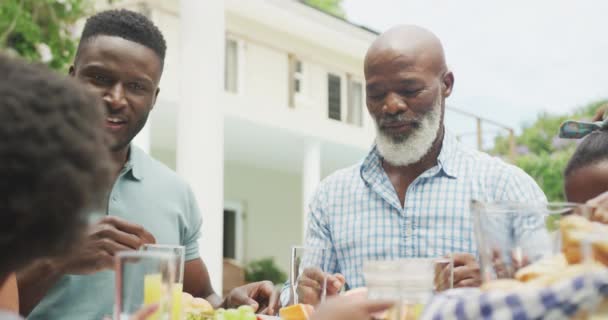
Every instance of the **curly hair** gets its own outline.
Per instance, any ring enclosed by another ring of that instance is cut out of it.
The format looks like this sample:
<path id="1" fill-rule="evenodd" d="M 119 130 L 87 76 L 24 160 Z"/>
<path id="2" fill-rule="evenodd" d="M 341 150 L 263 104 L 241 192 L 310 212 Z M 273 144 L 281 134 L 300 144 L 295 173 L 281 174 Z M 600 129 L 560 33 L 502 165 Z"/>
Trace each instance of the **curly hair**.
<path id="1" fill-rule="evenodd" d="M 604 130 L 598 130 L 587 135 L 577 147 L 574 153 L 567 164 L 564 172 L 564 176 L 568 176 L 578 169 L 595 164 L 604 160 L 608 160 L 608 131 Z"/>
<path id="2" fill-rule="evenodd" d="M 37 258 L 63 254 L 74 247 L 92 211 L 105 209 L 105 201 L 110 186 L 111 166 L 107 136 L 103 127 L 103 108 L 100 101 L 75 81 L 59 75 L 41 65 L 31 65 L 21 60 L 0 55 L 0 108 L 0 276 L 25 266 Z"/>
<path id="3" fill-rule="evenodd" d="M 157 54 L 161 61 L 161 66 L 164 65 L 164 61 L 166 50 L 166 42 L 160 30 L 145 16 L 139 13 L 124 9 L 115 9 L 101 12 L 94 15 L 87 19 L 80 41 L 76 57 L 82 46 L 96 36 L 103 35 L 120 37 L 127 40 L 138 43 L 151 49 Z"/>

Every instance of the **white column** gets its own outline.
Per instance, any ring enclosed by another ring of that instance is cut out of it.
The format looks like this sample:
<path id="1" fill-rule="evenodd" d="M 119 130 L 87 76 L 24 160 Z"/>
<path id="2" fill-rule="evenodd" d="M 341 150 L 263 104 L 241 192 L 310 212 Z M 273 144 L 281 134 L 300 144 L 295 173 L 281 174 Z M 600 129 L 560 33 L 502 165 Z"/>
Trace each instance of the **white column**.
<path id="1" fill-rule="evenodd" d="M 145 125 L 142 129 L 136 136 L 133 140 L 132 142 L 137 146 L 147 153 L 150 154 L 151 144 L 151 121 L 150 117 L 149 117 Z"/>
<path id="2" fill-rule="evenodd" d="M 209 271 L 212 284 L 216 292 L 221 295 L 222 290 L 223 244 L 223 119 L 222 108 L 225 36 L 224 0 L 180 0 L 180 7 L 180 89 L 180 105 L 178 114 L 177 143 L 177 172 L 188 181 L 192 187 L 202 213 L 203 220 L 202 237 L 200 241 L 200 253 Z"/>
<path id="3" fill-rule="evenodd" d="M 302 192 L 303 208 L 302 215 L 303 239 L 305 239 L 306 233 L 309 204 L 321 178 L 321 146 L 319 142 L 313 142 L 306 145 L 303 159 L 302 176 Z"/>

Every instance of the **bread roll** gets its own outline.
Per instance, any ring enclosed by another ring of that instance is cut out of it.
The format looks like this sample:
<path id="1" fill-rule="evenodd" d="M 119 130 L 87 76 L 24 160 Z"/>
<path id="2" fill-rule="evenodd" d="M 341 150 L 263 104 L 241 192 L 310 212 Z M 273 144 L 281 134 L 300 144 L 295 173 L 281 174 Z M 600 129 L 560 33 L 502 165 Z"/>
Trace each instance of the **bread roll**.
<path id="1" fill-rule="evenodd" d="M 527 282 L 542 276 L 549 275 L 554 273 L 558 273 L 562 270 L 568 266 L 568 262 L 563 254 L 559 254 L 554 256 L 542 259 L 517 271 L 515 275 L 516 279 L 523 282 Z"/>

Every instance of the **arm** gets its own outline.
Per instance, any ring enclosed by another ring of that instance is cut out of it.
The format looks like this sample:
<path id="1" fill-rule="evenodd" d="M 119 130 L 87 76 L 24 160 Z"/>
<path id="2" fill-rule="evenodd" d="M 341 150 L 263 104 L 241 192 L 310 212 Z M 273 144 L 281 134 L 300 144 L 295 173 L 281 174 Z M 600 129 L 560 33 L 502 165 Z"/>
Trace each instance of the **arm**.
<path id="1" fill-rule="evenodd" d="M 511 226 L 515 240 L 522 248 L 527 257 L 522 257 L 520 252 L 511 254 L 516 258 L 513 262 L 520 263 L 524 258 L 533 261 L 542 255 L 547 249 L 551 247 L 551 240 L 545 224 L 546 215 L 538 215 L 537 212 L 522 212 L 521 214 L 514 216 L 511 222 Z M 505 177 L 501 192 L 497 199 L 501 201 L 511 201 L 523 203 L 535 203 L 541 205 L 545 204 L 547 200 L 545 195 L 534 180 L 522 170 L 512 166 L 509 170 L 505 170 Z"/>
<path id="2" fill-rule="evenodd" d="M 0 284 L 0 310 L 5 310 L 10 311 L 14 313 L 19 313 L 19 301 L 17 285 L 16 280 L 16 276 L 14 273 L 9 275 L 6 279 L 3 284 Z"/>
<path id="3" fill-rule="evenodd" d="M 322 183 L 311 202 L 309 207 L 307 232 L 305 242 L 305 247 L 320 248 L 326 248 L 325 256 L 322 261 L 326 270 L 322 270 L 328 274 L 327 285 L 327 296 L 336 295 L 342 288 L 345 284 L 345 277 L 340 273 L 335 248 L 333 245 L 331 232 L 326 210 L 326 198 L 328 195 Z"/>
<path id="4" fill-rule="evenodd" d="M 216 309 L 222 306 L 223 302 L 220 296 L 216 294 L 212 287 L 208 271 L 202 259 L 196 258 L 197 259 L 190 260 L 185 263 L 184 272 L 184 291 L 187 292 L 196 297 L 203 297 Z"/>
<path id="5" fill-rule="evenodd" d="M 494 196 L 494 201 L 534 202 L 546 203 L 547 199 L 545 195 L 536 182 L 536 181 L 521 169 L 511 165 L 505 168 L 501 172 L 494 190 L 496 190 Z"/>
<path id="6" fill-rule="evenodd" d="M 44 297 L 46 294 L 52 287 L 64 274 L 58 263 L 48 259 L 43 259 L 35 262 L 28 267 L 18 272 L 17 276 L 19 301 L 20 301 L 20 313 L 26 317 Z"/>
<path id="7" fill-rule="evenodd" d="M 341 297 L 337 297 L 329 300 L 318 309 L 313 315 L 311 319 L 316 320 L 366 320 L 372 318 L 372 315 L 376 315 L 383 312 L 392 307 L 396 303 L 393 301 L 371 301 L 364 298 Z"/>

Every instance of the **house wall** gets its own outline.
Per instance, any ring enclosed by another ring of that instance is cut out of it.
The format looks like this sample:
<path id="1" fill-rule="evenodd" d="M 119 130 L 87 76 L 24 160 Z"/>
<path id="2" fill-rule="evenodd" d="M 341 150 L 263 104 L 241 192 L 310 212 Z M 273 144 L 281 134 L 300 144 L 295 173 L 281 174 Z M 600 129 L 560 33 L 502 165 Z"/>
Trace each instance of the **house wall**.
<path id="1" fill-rule="evenodd" d="M 224 183 L 225 201 L 241 204 L 244 210 L 243 247 L 244 262 L 266 257 L 274 257 L 276 262 L 283 271 L 287 271 L 289 267 L 289 254 L 291 246 L 301 244 L 302 235 L 301 226 L 302 213 L 301 184 L 300 176 L 296 174 L 257 168 L 253 168 L 244 164 L 231 162 L 225 164 Z"/>

